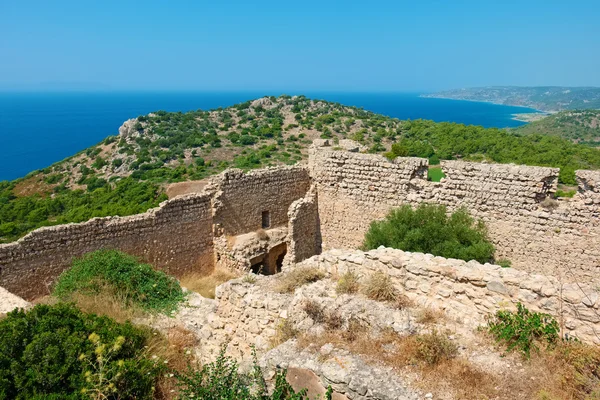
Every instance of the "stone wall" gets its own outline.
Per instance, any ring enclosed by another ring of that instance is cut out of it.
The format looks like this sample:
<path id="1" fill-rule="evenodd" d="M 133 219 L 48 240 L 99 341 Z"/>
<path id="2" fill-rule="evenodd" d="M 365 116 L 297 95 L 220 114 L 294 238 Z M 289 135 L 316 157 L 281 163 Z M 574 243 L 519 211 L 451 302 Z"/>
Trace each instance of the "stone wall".
<path id="1" fill-rule="evenodd" d="M 313 180 L 317 186 L 319 198 L 318 205 L 323 248 L 356 248 L 360 246 L 371 221 L 384 217 L 391 208 L 407 203 L 415 203 L 431 200 L 431 188 L 426 179 L 427 167 L 427 160 L 419 158 L 399 158 L 391 162 L 382 156 L 334 150 L 330 147 L 311 147 L 309 155 L 309 166 Z"/>
<path id="2" fill-rule="evenodd" d="M 446 176 L 440 183 L 426 181 L 427 159 L 401 158 L 390 161 L 381 156 L 338 151 L 326 146 L 313 146 L 310 151 L 309 167 L 319 195 L 319 213 L 324 248 L 356 248 L 360 246 L 372 220 L 383 218 L 392 208 L 405 204 L 417 205 L 423 201 L 447 205 L 451 211 L 465 205 L 471 214 L 485 221 L 489 229 L 489 235 L 496 247 L 496 259 L 508 258 L 513 266 L 526 271 L 560 276 L 569 281 L 600 281 L 600 173 L 596 171 L 577 171 L 580 192 L 572 199 L 544 200 L 555 191 L 559 169 L 551 168 L 475 163 L 456 161 L 442 161 L 442 167 Z"/>
<path id="3" fill-rule="evenodd" d="M 106 248 L 118 249 L 137 256 L 175 276 L 180 276 L 191 270 L 209 272 L 213 269 L 213 258 L 211 197 L 207 194 L 182 196 L 162 203 L 159 207 L 142 214 L 125 217 L 96 218 L 83 223 L 62 225 L 35 230 L 16 242 L 0 245 L 0 285 L 15 294 L 27 299 L 49 294 L 49 287 L 63 270 L 70 266 L 72 259 L 91 251 Z"/>
<path id="4" fill-rule="evenodd" d="M 288 225 L 288 210 L 292 202 L 303 197 L 311 185 L 307 169 L 294 166 L 295 167 L 269 168 L 246 173 L 236 169 L 228 170 L 216 177 L 206 189 L 215 191 L 214 206 L 214 222 L 218 230 L 217 234 L 223 234 L 227 236 L 233 236 L 262 229 L 262 212 L 269 212 L 270 228 Z"/>
<path id="5" fill-rule="evenodd" d="M 305 197 L 294 202 L 290 207 L 288 214 L 288 239 L 289 243 L 287 263 L 293 263 L 299 262 L 321 252 L 321 244 L 320 225 L 318 211 L 318 201 L 316 188 L 313 184 Z"/>
<path id="6" fill-rule="evenodd" d="M 301 265 L 317 266 L 333 274 L 342 274 L 349 271 L 359 274 L 362 279 L 374 272 L 380 271 L 390 276 L 395 286 L 417 304 L 443 310 L 451 317 L 470 327 L 474 328 L 485 323 L 486 317 L 501 309 L 514 309 L 517 302 L 521 302 L 529 309 L 551 314 L 560 322 L 564 324 L 565 333 L 576 337 L 585 342 L 600 344 L 600 293 L 597 287 L 591 285 L 563 283 L 555 277 L 527 273 L 511 268 L 505 268 L 495 265 L 436 257 L 429 254 L 404 252 L 396 249 L 382 248 L 368 252 L 332 250 L 304 261 Z"/>

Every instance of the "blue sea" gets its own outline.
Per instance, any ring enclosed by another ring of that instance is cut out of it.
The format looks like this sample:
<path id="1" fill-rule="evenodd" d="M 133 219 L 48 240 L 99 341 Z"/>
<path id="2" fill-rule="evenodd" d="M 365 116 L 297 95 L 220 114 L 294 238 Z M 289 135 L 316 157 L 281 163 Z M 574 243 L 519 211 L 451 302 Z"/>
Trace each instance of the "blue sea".
<path id="1" fill-rule="evenodd" d="M 73 154 L 99 142 L 107 136 L 117 134 L 119 126 L 127 119 L 159 110 L 172 111 L 184 111 L 224 107 L 266 95 L 279 95 L 279 93 L 235 92 L 135 93 L 114 92 L 98 93 L 71 93 L 0 93 L 0 180 L 11 180 L 25 175 L 32 170 L 44 168 Z M 427 119 L 479 125 L 487 127 L 516 127 L 524 123 L 511 119 L 513 113 L 536 112 L 529 108 L 496 105 L 485 103 L 440 99 L 422 98 L 416 93 L 313 93 L 304 93 L 311 98 L 328 100 L 358 107 L 400 119 Z"/>

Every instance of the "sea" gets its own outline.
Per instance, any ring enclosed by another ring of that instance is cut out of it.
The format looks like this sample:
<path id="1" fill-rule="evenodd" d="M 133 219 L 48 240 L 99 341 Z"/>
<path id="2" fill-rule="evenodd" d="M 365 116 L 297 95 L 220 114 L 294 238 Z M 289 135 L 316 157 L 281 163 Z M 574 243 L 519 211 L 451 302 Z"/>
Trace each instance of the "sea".
<path id="1" fill-rule="evenodd" d="M 0 181 L 19 178 L 34 170 L 44 168 L 99 142 L 108 136 L 118 134 L 118 128 L 125 120 L 159 110 L 176 111 L 205 110 L 228 106 L 267 95 L 277 96 L 282 93 L 248 92 L 119 92 L 12 93 L 0 93 Z M 370 111 L 401 119 L 429 119 L 440 122 L 446 121 L 500 128 L 515 127 L 525 124 L 513 119 L 513 114 L 537 112 L 533 109 L 476 102 L 420 97 L 420 93 L 329 93 L 307 92 L 302 94 L 314 99 L 321 99 L 364 108 Z M 285 93 L 291 95 L 300 93 Z"/>

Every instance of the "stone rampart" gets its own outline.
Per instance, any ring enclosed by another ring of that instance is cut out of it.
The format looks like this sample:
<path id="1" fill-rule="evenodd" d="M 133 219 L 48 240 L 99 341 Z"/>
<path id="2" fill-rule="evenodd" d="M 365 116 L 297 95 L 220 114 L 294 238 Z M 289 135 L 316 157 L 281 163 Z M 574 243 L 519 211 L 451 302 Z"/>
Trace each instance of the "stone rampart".
<path id="1" fill-rule="evenodd" d="M 294 167 L 270 168 L 245 173 L 236 169 L 228 170 L 214 178 L 210 185 L 205 190 L 214 192 L 214 222 L 218 230 L 217 234 L 223 234 L 227 236 L 234 236 L 264 228 L 287 226 L 288 220 L 288 210 L 292 202 L 304 196 L 311 185 L 307 169 L 295 166 Z M 268 218 L 267 226 L 263 226 L 263 218 Z"/>
<path id="2" fill-rule="evenodd" d="M 372 220 L 383 218 L 392 208 L 405 204 L 418 205 L 421 201 L 447 205 L 451 211 L 464 205 L 471 214 L 484 220 L 488 226 L 490 238 L 496 246 L 496 259 L 508 258 L 513 266 L 526 271 L 560 276 L 569 281 L 600 281 L 600 173 L 596 171 L 577 171 L 580 192 L 572 199 L 550 200 L 549 195 L 555 192 L 559 169 L 552 168 L 476 163 L 457 161 L 442 161 L 442 168 L 446 176 L 440 183 L 426 181 L 427 159 L 401 158 L 391 161 L 381 156 L 340 151 L 326 146 L 313 146 L 310 151 L 309 167 L 319 196 L 319 215 L 324 248 L 356 248 L 360 246 Z"/>
<path id="3" fill-rule="evenodd" d="M 213 268 L 213 258 L 211 197 L 207 194 L 182 196 L 162 203 L 159 207 L 142 214 L 124 217 L 95 218 L 83 223 L 62 225 L 37 229 L 16 242 L 0 245 L 0 286 L 26 299 L 30 299 L 43 295 L 49 294 L 49 287 L 63 270 L 67 269 L 73 259 L 91 251 L 106 248 L 118 249 L 137 256 L 175 276 L 180 276 L 192 270 L 210 272 Z"/>
<path id="4" fill-rule="evenodd" d="M 463 324 L 474 328 L 486 323 L 486 318 L 501 309 L 514 309 L 518 301 L 533 311 L 545 312 L 554 316 L 564 326 L 564 333 L 587 342 L 600 344 L 600 292 L 593 285 L 563 283 L 555 277 L 528 273 L 511 268 L 505 268 L 495 265 L 436 257 L 429 254 L 404 252 L 396 249 L 382 248 L 368 252 L 332 250 L 304 261 L 301 265 L 317 266 L 333 274 L 342 274 L 348 271 L 356 273 L 363 279 L 378 270 L 390 276 L 395 286 L 417 304 L 443 310 L 450 316 Z"/>
<path id="5" fill-rule="evenodd" d="M 318 211 L 318 198 L 315 185 L 313 185 L 305 197 L 296 201 L 291 204 L 288 214 L 288 236 L 289 245 L 287 263 L 296 263 L 321 252 L 321 246 L 320 225 Z"/>

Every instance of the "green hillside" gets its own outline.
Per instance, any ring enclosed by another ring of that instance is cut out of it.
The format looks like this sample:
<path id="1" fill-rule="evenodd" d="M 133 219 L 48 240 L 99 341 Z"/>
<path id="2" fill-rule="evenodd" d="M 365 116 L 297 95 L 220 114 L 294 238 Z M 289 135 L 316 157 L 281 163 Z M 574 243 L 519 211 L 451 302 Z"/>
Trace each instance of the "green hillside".
<path id="1" fill-rule="evenodd" d="M 315 138 L 352 139 L 362 143 L 369 152 L 385 154 L 389 157 L 402 156 L 428 157 L 433 165 L 441 159 L 456 159 L 562 167 L 560 181 L 566 184 L 575 184 L 574 169 L 600 169 L 600 150 L 576 144 L 556 136 L 535 134 L 523 135 L 502 129 L 491 129 L 452 123 L 437 123 L 425 120 L 402 121 L 353 107 L 302 97 L 267 97 L 221 109 L 180 113 L 159 111 L 125 122 L 118 135 L 109 137 L 101 143 L 40 171 L 34 171 L 22 179 L 0 182 L 0 241 L 12 241 L 41 226 L 84 221 L 93 217 L 139 213 L 157 205 L 166 198 L 165 191 L 170 183 L 203 179 L 230 167 L 249 169 L 273 165 L 293 164 L 306 159 L 308 147 Z"/>
<path id="2" fill-rule="evenodd" d="M 516 132 L 522 134 L 540 134 L 558 136 L 572 141 L 576 143 L 585 144 L 596 146 L 600 146 L 600 110 L 576 110 L 572 111 L 563 111 L 546 117 L 538 121 L 535 121 L 516 129 Z"/>

